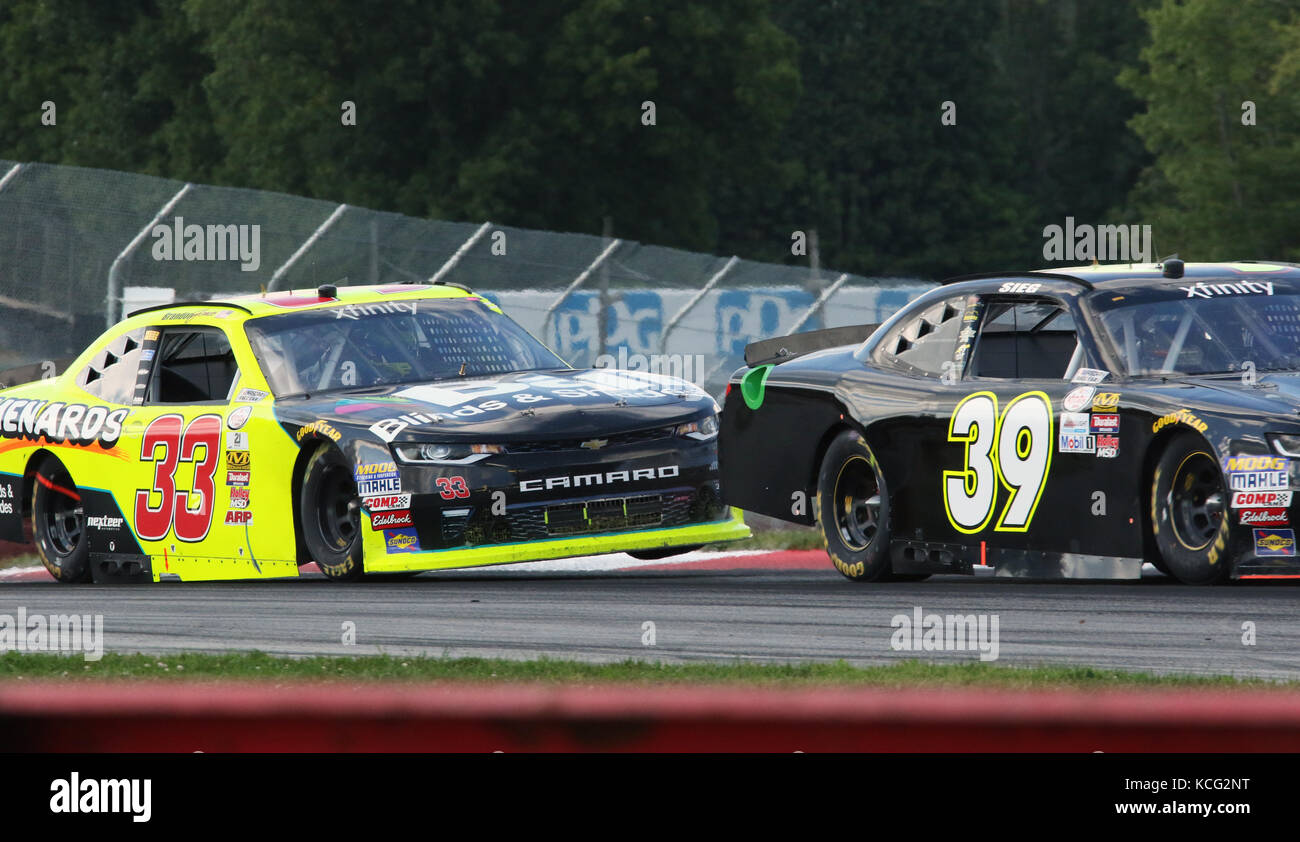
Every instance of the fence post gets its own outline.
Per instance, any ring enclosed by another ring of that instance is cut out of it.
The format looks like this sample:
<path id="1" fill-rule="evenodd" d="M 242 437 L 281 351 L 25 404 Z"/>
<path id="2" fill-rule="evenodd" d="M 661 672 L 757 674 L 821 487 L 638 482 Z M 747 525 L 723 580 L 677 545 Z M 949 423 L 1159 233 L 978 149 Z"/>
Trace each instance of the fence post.
<path id="1" fill-rule="evenodd" d="M 165 215 L 171 212 L 179 202 L 194 186 L 190 183 L 186 183 L 155 215 L 151 221 L 144 227 L 138 233 L 113 261 L 108 274 L 108 290 L 106 300 L 106 329 L 112 327 L 117 321 L 117 307 L 120 302 L 120 267 Z"/>
<path id="2" fill-rule="evenodd" d="M 340 204 L 331 214 L 300 246 L 273 274 L 267 285 L 267 291 L 274 290 L 283 276 L 296 262 L 337 220 L 347 208 L 347 204 Z"/>
<path id="3" fill-rule="evenodd" d="M 546 342 L 546 335 L 555 311 L 567 298 L 570 294 L 584 283 L 590 276 L 622 243 L 622 239 L 614 239 L 606 247 L 580 275 L 575 278 L 546 310 L 541 329 L 542 341 Z"/>
<path id="4" fill-rule="evenodd" d="M 713 275 L 699 291 L 675 314 L 671 317 L 668 323 L 661 332 L 659 348 L 661 354 L 666 353 L 668 336 L 686 314 L 698 304 L 705 296 L 739 261 L 739 257 L 733 255 L 721 269 Z"/>
<path id="5" fill-rule="evenodd" d="M 485 221 L 429 279 L 426 283 L 433 284 L 439 281 L 458 264 L 461 258 L 478 242 L 491 226 L 491 221 Z"/>

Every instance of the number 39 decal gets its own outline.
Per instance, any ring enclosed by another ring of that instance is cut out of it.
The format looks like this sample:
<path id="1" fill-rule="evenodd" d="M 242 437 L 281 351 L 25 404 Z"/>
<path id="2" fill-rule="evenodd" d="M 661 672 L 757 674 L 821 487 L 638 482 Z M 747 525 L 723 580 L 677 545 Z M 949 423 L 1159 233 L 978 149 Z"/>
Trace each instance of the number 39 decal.
<path id="1" fill-rule="evenodd" d="M 965 443 L 964 470 L 943 472 L 944 502 L 949 521 L 956 530 L 967 534 L 977 533 L 987 528 L 996 507 L 999 483 L 1010 493 L 994 527 L 995 531 L 1023 532 L 1028 530 L 1047 480 L 1053 446 L 1053 412 L 1049 396 L 1040 391 L 1032 391 L 1013 398 L 999 414 L 997 396 L 990 392 L 977 392 L 961 400 L 953 411 L 947 441 Z"/>

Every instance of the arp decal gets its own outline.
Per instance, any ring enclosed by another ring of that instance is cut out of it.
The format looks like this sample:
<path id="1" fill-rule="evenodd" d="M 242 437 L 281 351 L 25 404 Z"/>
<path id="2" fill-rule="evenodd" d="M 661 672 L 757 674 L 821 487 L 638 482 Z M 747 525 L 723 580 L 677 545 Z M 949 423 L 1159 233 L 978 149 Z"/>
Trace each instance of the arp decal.
<path id="1" fill-rule="evenodd" d="M 167 414 L 156 418 L 145 431 L 142 438 L 141 461 L 155 464 L 151 488 L 136 490 L 134 511 L 135 531 L 142 540 L 162 541 L 173 528 L 177 540 L 194 543 L 206 538 L 211 526 L 216 487 L 214 477 L 217 468 L 222 420 L 218 415 L 201 415 L 186 426 L 180 414 Z M 176 486 L 176 472 L 180 462 L 194 462 L 193 489 L 180 491 Z M 197 458 L 201 447 L 203 454 L 202 459 Z M 162 447 L 161 459 L 156 455 Z"/>
<path id="2" fill-rule="evenodd" d="M 105 449 L 112 448 L 120 437 L 123 423 L 130 410 L 124 408 L 112 409 L 102 406 L 8 398 L 0 402 L 0 438 L 21 439 L 36 441 L 43 439 L 51 443 L 65 443 L 85 447 L 97 442 Z"/>
<path id="3" fill-rule="evenodd" d="M 449 499 L 466 498 L 471 495 L 463 477 L 457 476 L 455 477 L 438 477 L 435 481 L 440 493 L 441 499 Z"/>
<path id="4" fill-rule="evenodd" d="M 225 462 L 228 469 L 241 470 L 248 470 L 251 466 L 251 460 L 250 451 L 244 450 L 237 451 L 233 450 L 226 452 Z"/>
<path id="5" fill-rule="evenodd" d="M 1263 557 L 1295 557 L 1295 538 L 1293 529 L 1254 529 L 1253 532 L 1256 555 Z"/>
<path id="6" fill-rule="evenodd" d="M 992 519 L 997 501 L 999 484 L 1011 493 L 994 527 L 995 531 L 1028 531 L 1050 472 L 1053 434 L 1053 411 L 1050 399 L 1044 392 L 1035 391 L 1016 396 L 999 415 L 996 395 L 990 392 L 978 392 L 966 397 L 955 407 L 949 427 L 948 441 L 964 443 L 963 470 L 943 472 L 943 499 L 949 522 L 959 532 L 970 534 L 984 530 Z"/>
<path id="7" fill-rule="evenodd" d="M 1185 424 L 1202 433 L 1206 431 L 1208 425 L 1188 410 L 1184 408 L 1161 417 L 1153 422 L 1152 433 L 1157 432 L 1166 426 L 1173 424 Z"/>
<path id="8" fill-rule="evenodd" d="M 253 516 L 251 512 L 246 510 L 232 510 L 227 512 L 224 523 L 227 525 L 253 525 Z"/>
<path id="9" fill-rule="evenodd" d="M 420 551 L 418 536 L 414 530 L 394 529 L 385 533 L 385 548 L 387 553 L 407 553 Z"/>

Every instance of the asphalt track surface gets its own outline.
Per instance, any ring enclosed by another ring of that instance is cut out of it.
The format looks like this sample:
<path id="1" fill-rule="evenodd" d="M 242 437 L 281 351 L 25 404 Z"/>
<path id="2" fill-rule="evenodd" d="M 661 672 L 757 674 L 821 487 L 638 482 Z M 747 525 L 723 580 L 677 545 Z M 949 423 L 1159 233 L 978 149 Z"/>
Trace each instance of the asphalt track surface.
<path id="1" fill-rule="evenodd" d="M 800 662 L 844 660 L 864 666 L 911 658 L 940 662 L 975 661 L 978 651 L 897 651 L 891 647 L 895 615 L 997 614 L 999 664 L 1068 664 L 1158 672 L 1300 679 L 1300 588 L 1288 582 L 1241 583 L 1213 588 L 1186 587 L 1152 571 L 1139 582 L 1036 582 L 988 577 L 937 576 L 923 582 L 864 585 L 849 582 L 808 552 L 786 570 L 760 555 L 731 556 L 629 569 L 557 569 L 538 565 L 422 574 L 418 577 L 340 585 L 313 573 L 299 580 L 245 583 L 168 583 L 140 586 L 62 586 L 44 576 L 0 579 L 0 614 L 103 614 L 105 651 L 160 653 L 256 650 L 286 655 L 349 655 L 379 653 L 461 657 L 560 658 L 598 662 L 623 660 Z M 343 644 L 344 624 L 355 623 L 355 645 Z M 1245 623 L 1254 623 L 1255 645 L 1243 643 Z M 653 645 L 648 645 L 647 623 L 653 623 Z"/>

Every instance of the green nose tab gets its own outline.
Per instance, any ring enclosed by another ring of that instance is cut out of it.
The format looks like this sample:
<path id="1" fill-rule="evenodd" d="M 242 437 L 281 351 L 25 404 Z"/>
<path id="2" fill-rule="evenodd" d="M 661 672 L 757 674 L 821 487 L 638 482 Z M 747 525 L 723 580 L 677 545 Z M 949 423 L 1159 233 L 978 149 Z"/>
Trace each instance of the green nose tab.
<path id="1" fill-rule="evenodd" d="M 745 403 L 750 410 L 758 410 L 762 405 L 765 394 L 765 385 L 773 365 L 768 364 L 756 367 L 743 376 L 740 385 L 741 394 Z"/>

